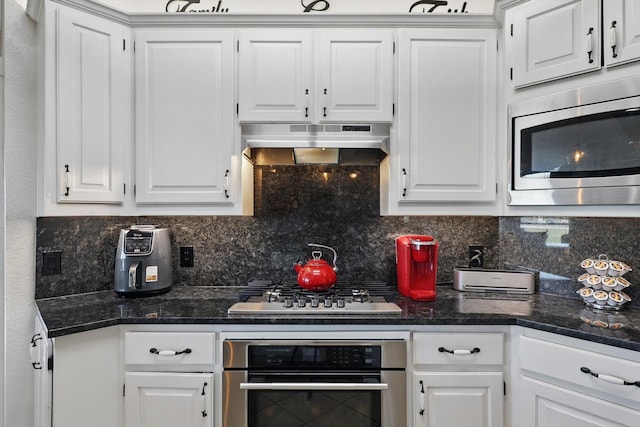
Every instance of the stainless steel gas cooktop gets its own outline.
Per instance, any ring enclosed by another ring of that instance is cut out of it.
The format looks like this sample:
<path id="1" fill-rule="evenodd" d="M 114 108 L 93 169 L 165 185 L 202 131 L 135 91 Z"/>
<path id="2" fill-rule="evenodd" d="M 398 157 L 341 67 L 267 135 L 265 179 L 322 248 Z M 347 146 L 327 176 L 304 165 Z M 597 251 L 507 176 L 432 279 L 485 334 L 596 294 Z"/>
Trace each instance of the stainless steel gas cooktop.
<path id="1" fill-rule="evenodd" d="M 402 310 L 398 305 L 392 302 L 396 296 L 396 290 L 384 282 L 372 282 L 350 283 L 338 281 L 331 289 L 322 292 L 310 291 L 301 288 L 296 282 L 276 283 L 269 281 L 253 281 L 239 294 L 239 302 L 229 308 L 228 314 L 264 314 L 275 315 L 279 314 L 294 315 L 338 315 L 401 314 Z"/>

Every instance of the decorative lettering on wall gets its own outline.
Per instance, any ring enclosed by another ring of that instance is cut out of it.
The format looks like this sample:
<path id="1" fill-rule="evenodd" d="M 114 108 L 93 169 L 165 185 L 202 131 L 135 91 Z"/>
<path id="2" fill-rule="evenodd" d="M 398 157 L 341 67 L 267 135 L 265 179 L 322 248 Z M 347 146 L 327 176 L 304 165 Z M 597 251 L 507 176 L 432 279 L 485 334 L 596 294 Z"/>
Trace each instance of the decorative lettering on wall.
<path id="1" fill-rule="evenodd" d="M 229 9 L 223 6 L 222 0 L 218 0 L 216 5 L 212 4 L 209 8 L 200 4 L 202 0 L 168 0 L 165 7 L 165 12 L 181 12 L 204 13 L 228 13 Z"/>
<path id="2" fill-rule="evenodd" d="M 448 6 L 449 2 L 445 0 L 418 0 L 413 3 L 409 9 L 409 13 L 414 12 L 414 9 L 420 10 L 421 9 L 423 13 L 431 13 L 438 12 L 438 8 L 442 6 Z M 453 9 L 449 8 L 448 11 L 450 13 L 469 13 L 466 9 L 467 5 L 467 1 L 464 1 L 460 9 Z M 427 9 L 426 5 L 431 5 L 431 7 Z M 422 8 L 419 6 L 423 6 Z"/>
<path id="3" fill-rule="evenodd" d="M 326 0 L 301 0 L 301 4 L 303 8 L 304 13 L 314 12 L 327 11 L 330 7 L 330 3 Z"/>

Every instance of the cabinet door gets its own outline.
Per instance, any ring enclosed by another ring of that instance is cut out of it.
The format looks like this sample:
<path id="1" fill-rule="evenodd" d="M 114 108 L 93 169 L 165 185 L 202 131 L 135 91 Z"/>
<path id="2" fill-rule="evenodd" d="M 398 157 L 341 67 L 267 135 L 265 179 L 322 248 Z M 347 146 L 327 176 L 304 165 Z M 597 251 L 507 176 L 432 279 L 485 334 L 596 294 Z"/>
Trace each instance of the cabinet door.
<path id="1" fill-rule="evenodd" d="M 496 196 L 495 147 L 496 76 L 496 35 L 494 30 L 461 29 L 457 30 L 426 29 L 422 30 L 400 30 L 399 68 L 398 153 L 398 173 L 390 178 L 397 183 L 399 202 L 434 201 L 456 201 L 479 202 L 494 201 Z"/>
<path id="2" fill-rule="evenodd" d="M 119 327 L 114 326 L 54 338 L 53 352 L 52 405 L 52 427 L 120 427 L 122 418 L 122 374 Z"/>
<path id="3" fill-rule="evenodd" d="M 168 30 L 164 31 L 141 31 L 136 34 L 135 72 L 136 94 L 136 203 L 196 203 L 200 204 L 231 203 L 230 175 L 234 141 L 233 68 L 233 33 L 229 31 L 203 30 L 195 31 Z"/>
<path id="4" fill-rule="evenodd" d="M 127 372 L 125 376 L 125 408 L 124 427 L 198 427 L 213 426 L 213 408 L 212 389 L 213 373 L 170 373 L 148 372 Z"/>
<path id="5" fill-rule="evenodd" d="M 625 426 L 630 427 L 638 425 L 640 418 L 640 412 L 600 399 L 593 398 L 583 393 L 576 392 L 560 387 L 526 377 L 522 379 L 520 410 L 519 419 L 522 427 L 621 427 Z"/>
<path id="6" fill-rule="evenodd" d="M 415 399 L 414 418 L 416 427 L 458 427 L 463 426 L 486 427 L 503 427 L 503 382 L 502 373 L 498 372 L 431 372 L 429 373 L 416 373 L 414 380 Z"/>
<path id="7" fill-rule="evenodd" d="M 319 114 L 319 122 L 391 122 L 393 118 L 393 37 L 392 31 L 359 29 L 361 30 L 327 30 L 319 33 L 318 42 L 319 47 L 317 105 L 316 110 Z"/>
<path id="8" fill-rule="evenodd" d="M 120 25 L 76 10 L 59 7 L 57 19 L 57 46 L 56 51 L 58 103 L 56 107 L 58 124 L 57 149 L 58 202 L 89 203 L 122 203 L 124 199 L 125 152 L 129 147 L 130 137 L 124 124 L 130 98 L 125 94 L 129 87 L 125 66 L 128 56 L 124 50 L 126 29 Z"/>
<path id="9" fill-rule="evenodd" d="M 246 30 L 239 33 L 239 117 L 241 121 L 262 122 L 310 122 L 312 117 L 311 100 L 313 96 L 313 33 L 309 31 L 267 30 Z"/>
<path id="10" fill-rule="evenodd" d="M 640 59 L 640 3 L 636 0 L 608 0 L 603 2 L 604 24 L 604 31 L 606 43 L 604 47 L 604 56 L 606 65 L 610 66 L 629 62 Z"/>
<path id="11" fill-rule="evenodd" d="M 592 0 L 535 0 L 515 9 L 512 26 L 513 56 L 513 81 L 515 88 L 560 78 L 593 70 L 600 69 L 600 15 L 599 2 Z"/>

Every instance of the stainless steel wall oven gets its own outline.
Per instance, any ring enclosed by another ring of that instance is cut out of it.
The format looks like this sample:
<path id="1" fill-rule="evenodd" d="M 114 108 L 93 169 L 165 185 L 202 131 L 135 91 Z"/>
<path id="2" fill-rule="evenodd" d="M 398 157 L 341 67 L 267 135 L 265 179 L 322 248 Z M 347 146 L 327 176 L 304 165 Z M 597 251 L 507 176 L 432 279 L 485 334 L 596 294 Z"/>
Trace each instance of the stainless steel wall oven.
<path id="1" fill-rule="evenodd" d="M 223 340 L 223 427 L 291 427 L 306 426 L 389 427 L 406 425 L 406 340 L 235 340 Z"/>
<path id="2" fill-rule="evenodd" d="M 509 191 L 509 205 L 609 205 L 640 204 L 640 79 L 634 78 L 558 93 L 522 102 L 510 107 L 512 132 L 511 161 L 511 179 Z"/>

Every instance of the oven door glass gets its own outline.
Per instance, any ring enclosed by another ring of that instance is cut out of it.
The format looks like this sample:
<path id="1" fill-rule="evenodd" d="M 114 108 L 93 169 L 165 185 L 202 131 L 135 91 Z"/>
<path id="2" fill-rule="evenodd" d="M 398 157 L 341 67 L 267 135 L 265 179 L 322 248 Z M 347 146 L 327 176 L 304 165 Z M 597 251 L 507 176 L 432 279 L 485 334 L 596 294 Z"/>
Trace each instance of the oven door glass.
<path id="1" fill-rule="evenodd" d="M 638 97 L 520 117 L 514 120 L 514 186 L 515 190 L 526 189 L 541 189 L 574 188 L 637 185 L 640 178 L 640 101 Z"/>
<path id="2" fill-rule="evenodd" d="M 248 427 L 336 427 L 340 426 L 359 427 L 378 427 L 382 425 L 381 402 L 382 390 L 386 388 L 386 384 L 381 384 L 380 375 L 374 374 L 346 375 L 314 374 L 276 375 L 250 375 L 249 383 L 243 386 L 247 391 Z"/>

